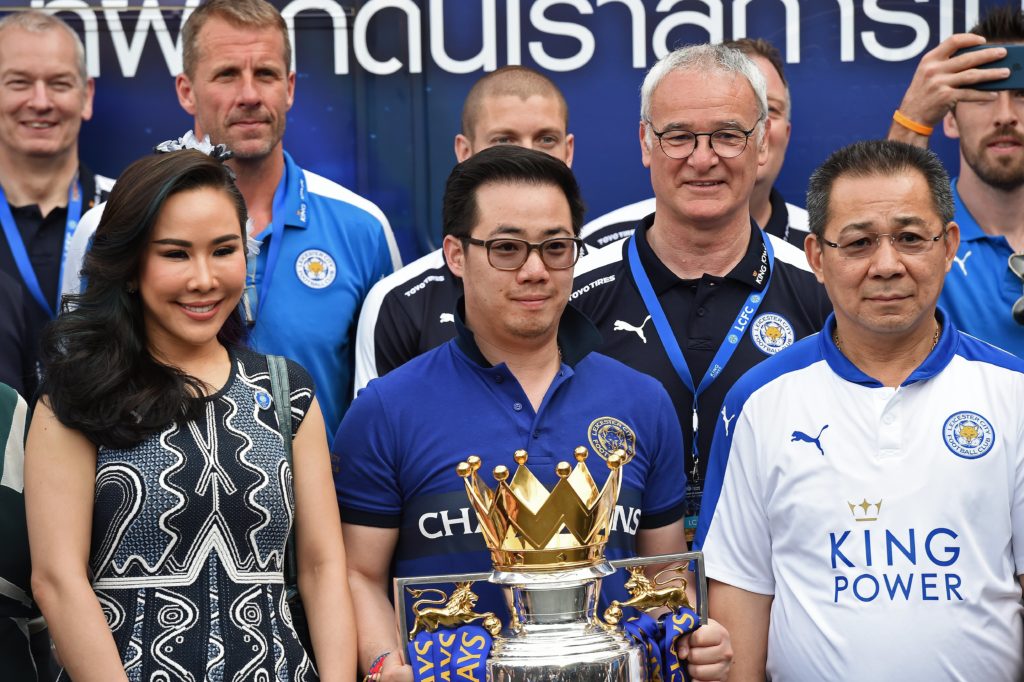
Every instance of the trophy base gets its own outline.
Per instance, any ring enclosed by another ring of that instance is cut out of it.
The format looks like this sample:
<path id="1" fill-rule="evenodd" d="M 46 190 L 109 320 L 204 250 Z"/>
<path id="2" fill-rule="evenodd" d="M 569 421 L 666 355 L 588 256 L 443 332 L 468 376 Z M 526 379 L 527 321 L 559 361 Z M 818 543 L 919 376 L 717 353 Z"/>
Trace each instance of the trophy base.
<path id="1" fill-rule="evenodd" d="M 646 663 L 639 647 L 632 644 L 619 632 L 609 632 L 595 624 L 568 626 L 532 626 L 528 637 L 515 634 L 496 642 L 487 665 L 489 682 L 641 682 L 646 680 Z"/>

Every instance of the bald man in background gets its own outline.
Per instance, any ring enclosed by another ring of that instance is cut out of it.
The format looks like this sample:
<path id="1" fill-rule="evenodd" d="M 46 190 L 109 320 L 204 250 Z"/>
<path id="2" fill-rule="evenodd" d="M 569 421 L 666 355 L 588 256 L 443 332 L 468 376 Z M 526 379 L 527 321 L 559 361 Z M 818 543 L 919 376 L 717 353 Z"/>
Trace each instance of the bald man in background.
<path id="1" fill-rule="evenodd" d="M 413 358 L 455 337 L 454 315 L 455 304 L 462 293 L 462 281 L 453 275 L 439 248 L 375 284 L 366 298 L 360 315 L 356 344 L 355 394 L 372 379 L 383 375 Z M 498 145 L 509 144 L 542 151 L 571 166 L 575 139 L 568 131 L 568 108 L 562 92 L 549 78 L 525 66 L 507 66 L 481 77 L 467 94 L 462 113 L 461 132 L 454 137 L 455 160 L 462 162 L 481 150 Z"/>

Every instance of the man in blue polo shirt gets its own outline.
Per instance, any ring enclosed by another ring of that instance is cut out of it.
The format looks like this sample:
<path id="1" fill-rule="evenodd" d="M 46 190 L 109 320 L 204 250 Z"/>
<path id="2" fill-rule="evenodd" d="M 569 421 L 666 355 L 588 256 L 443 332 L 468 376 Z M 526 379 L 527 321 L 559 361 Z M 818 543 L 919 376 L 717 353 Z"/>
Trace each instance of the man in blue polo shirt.
<path id="1" fill-rule="evenodd" d="M 313 376 L 328 432 L 333 434 L 350 401 L 354 361 L 353 337 L 361 303 L 375 282 L 402 265 L 389 223 L 376 205 L 334 182 L 299 167 L 282 148 L 286 117 L 294 99 L 295 73 L 290 71 L 291 51 L 287 26 L 277 9 L 264 0 L 209 0 L 195 10 L 182 28 L 183 70 L 175 82 L 180 105 L 194 118 L 195 137 L 209 136 L 214 144 L 224 144 L 234 155 L 227 163 L 234 171 L 252 223 L 251 236 L 261 243 L 258 257 L 249 259 L 250 269 L 243 306 L 251 330 L 249 343 L 260 352 L 284 355 L 301 363 Z M 80 230 L 95 229 L 99 217 L 93 212 L 84 216 Z M 78 234 L 75 241 L 85 246 Z"/>
<path id="2" fill-rule="evenodd" d="M 656 381 L 592 351 L 601 341 L 590 321 L 566 304 L 581 243 L 577 236 L 584 211 L 573 174 L 564 163 L 540 151 L 501 145 L 478 153 L 457 166 L 448 179 L 443 205 L 445 260 L 466 285 L 455 314 L 456 338 L 369 383 L 347 413 L 333 444 L 335 478 L 348 553 L 349 577 L 355 603 L 359 604 L 359 659 L 364 672 L 383 652 L 399 652 L 388 585 L 391 574 L 402 576 L 490 570 L 491 561 L 455 465 L 470 455 L 479 455 L 488 469 L 500 464 L 514 469 L 513 452 L 527 450 L 531 470 L 550 487 L 556 482 L 555 466 L 584 444 L 601 459 L 612 453 L 608 442 L 625 445 L 629 459 L 606 553 L 610 557 L 682 551 L 685 547 L 682 524 L 684 479 L 680 429 L 669 397 Z M 717 625 L 691 637 L 690 669 L 696 679 L 717 679 L 725 673 L 731 655 L 725 633 Z M 497 587 L 478 583 L 479 611 L 506 612 Z M 395 653 L 387 657 L 381 679 L 412 680 L 412 672 Z M 603 595 L 622 595 L 622 583 L 606 579 Z M 608 468 L 590 464 L 599 486 L 607 479 Z"/>
<path id="3" fill-rule="evenodd" d="M 1024 43 L 1024 11 L 1006 6 L 991 9 L 969 33 L 953 35 L 923 57 L 891 125 L 889 139 L 926 147 L 934 127 L 941 123 L 946 136 L 959 140 L 960 158 L 959 176 L 952 181 L 956 223 L 960 226 L 961 242 L 940 299 L 954 326 L 1024 358 L 1024 99 L 1022 90 L 980 90 L 975 87 L 998 87 L 998 83 L 985 83 L 1010 76 L 1009 68 L 976 68 L 1006 55 L 1003 47 L 984 49 L 957 57 L 956 51 L 970 46 Z"/>

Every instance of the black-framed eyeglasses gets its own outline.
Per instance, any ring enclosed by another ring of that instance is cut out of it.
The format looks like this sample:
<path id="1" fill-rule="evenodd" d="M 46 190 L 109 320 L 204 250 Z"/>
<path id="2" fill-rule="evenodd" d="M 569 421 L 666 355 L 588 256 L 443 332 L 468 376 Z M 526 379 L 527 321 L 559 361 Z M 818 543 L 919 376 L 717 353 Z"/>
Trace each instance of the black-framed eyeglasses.
<path id="1" fill-rule="evenodd" d="M 1024 285 L 1024 252 L 1012 254 L 1008 260 L 1008 265 L 1010 269 L 1021 281 Z M 1024 325 L 1024 289 L 1022 289 L 1022 296 L 1018 298 L 1012 307 L 1011 312 L 1013 318 L 1019 325 Z"/>
<path id="2" fill-rule="evenodd" d="M 567 237 L 554 237 L 536 243 L 517 238 L 505 237 L 482 240 L 466 236 L 460 238 L 463 242 L 474 245 L 482 246 L 486 249 L 489 264 L 496 269 L 507 271 L 517 270 L 525 264 L 531 251 L 537 250 L 545 267 L 554 270 L 564 270 L 574 266 L 585 249 L 585 245 L 582 239 Z"/>
<path id="3" fill-rule="evenodd" d="M 708 136 L 710 149 L 721 158 L 734 158 L 743 153 L 750 137 L 764 118 L 760 116 L 753 126 L 748 130 L 732 127 L 723 128 L 709 133 L 697 133 L 681 129 L 672 129 L 659 131 L 654 128 L 653 122 L 647 121 L 651 131 L 658 139 L 659 145 L 667 157 L 680 160 L 687 158 L 694 152 L 697 146 L 698 138 Z"/>
<path id="4" fill-rule="evenodd" d="M 945 236 L 946 230 L 933 237 L 929 237 L 910 230 L 890 233 L 874 234 L 854 234 L 844 238 L 838 243 L 818 237 L 822 243 L 838 251 L 841 258 L 848 259 L 860 259 L 872 256 L 878 249 L 882 238 L 888 238 L 894 249 L 901 253 L 909 255 L 918 255 L 929 251 L 933 245 Z"/>

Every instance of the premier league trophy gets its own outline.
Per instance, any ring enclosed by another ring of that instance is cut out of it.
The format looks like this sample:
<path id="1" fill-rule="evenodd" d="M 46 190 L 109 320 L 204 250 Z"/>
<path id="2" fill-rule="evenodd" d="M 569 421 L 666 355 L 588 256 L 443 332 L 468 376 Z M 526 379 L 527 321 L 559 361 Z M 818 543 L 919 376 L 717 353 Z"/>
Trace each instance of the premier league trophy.
<path id="1" fill-rule="evenodd" d="M 480 478 L 481 459 L 472 456 L 456 468 L 478 517 L 495 569 L 489 574 L 467 574 L 396 579 L 396 602 L 402 635 L 409 631 L 411 663 L 430 660 L 425 632 L 477 624 L 470 634 L 462 633 L 463 641 L 473 641 L 472 633 L 489 633 L 494 643 L 475 651 L 486 663 L 486 678 L 492 682 L 630 682 L 683 679 L 678 660 L 669 666 L 657 655 L 658 643 L 652 641 L 675 623 L 676 636 L 706 622 L 706 590 L 700 553 L 691 553 L 608 562 L 604 557 L 627 455 L 618 449 L 606 459 L 610 471 L 603 488 L 599 490 L 587 466 L 587 448 L 575 449 L 576 467 L 562 461 L 555 469 L 559 479 L 551 491 L 526 466 L 528 454 L 521 450 L 513 455 L 518 466 L 513 476 L 505 466 L 494 467 L 494 490 Z M 505 628 L 493 613 L 476 613 L 472 582 L 483 579 L 507 587 L 510 594 L 511 619 Z M 602 579 L 627 566 L 631 575 L 625 585 L 632 597 L 624 602 L 612 602 L 599 617 L 597 603 Z M 683 575 L 690 560 L 698 565 L 698 616 L 689 607 Z M 624 622 L 624 608 L 668 610 L 674 614 L 662 625 L 642 613 Z M 413 584 L 457 582 L 451 597 L 436 588 L 417 590 Z M 651 580 L 644 576 L 643 565 L 677 563 Z M 416 600 L 411 607 L 416 619 L 411 631 L 407 630 L 405 602 L 406 592 Z M 454 654 L 433 652 L 434 660 L 452 659 Z M 453 635 L 446 645 L 453 651 L 459 651 Z M 441 598 L 421 598 L 427 592 L 439 593 Z M 478 679 L 471 674 L 463 678 L 453 674 L 451 679 Z M 670 631 L 666 646 L 675 649 Z M 433 672 L 417 679 L 432 679 Z M 438 672 L 438 680 L 449 676 Z"/>

